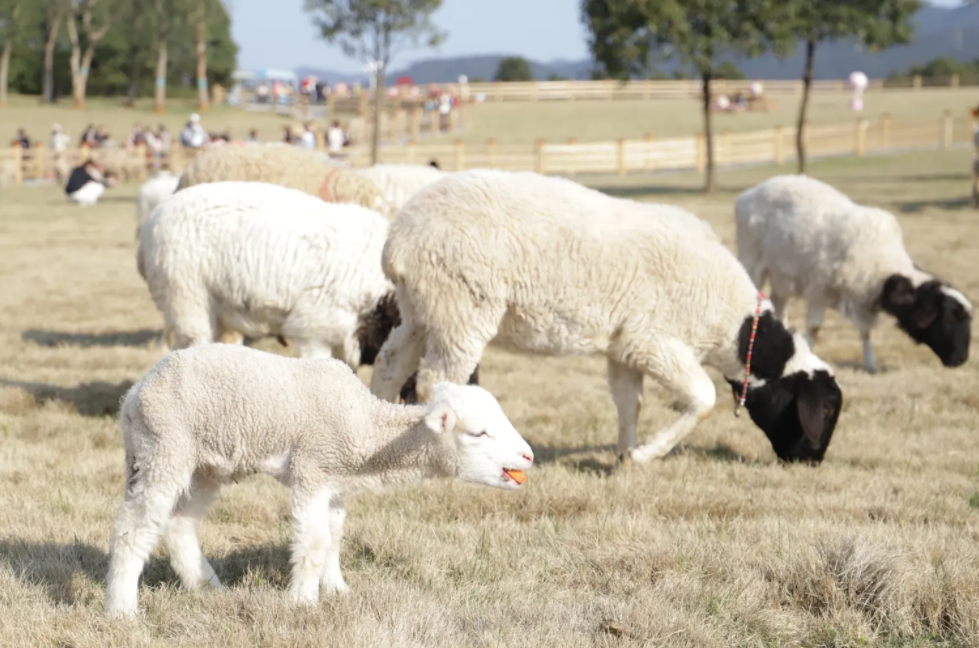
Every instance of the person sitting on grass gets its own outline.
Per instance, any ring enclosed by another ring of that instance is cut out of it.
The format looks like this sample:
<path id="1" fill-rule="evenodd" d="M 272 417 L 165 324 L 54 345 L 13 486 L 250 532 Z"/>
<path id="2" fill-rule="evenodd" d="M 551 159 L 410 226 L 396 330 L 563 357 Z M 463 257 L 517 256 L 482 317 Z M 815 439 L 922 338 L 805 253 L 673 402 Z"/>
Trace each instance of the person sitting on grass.
<path id="1" fill-rule="evenodd" d="M 106 173 L 103 165 L 93 160 L 87 160 L 71 171 L 65 189 L 67 195 L 69 199 L 83 206 L 90 206 L 96 204 L 106 187 L 112 186 L 113 182 L 108 173 Z"/>

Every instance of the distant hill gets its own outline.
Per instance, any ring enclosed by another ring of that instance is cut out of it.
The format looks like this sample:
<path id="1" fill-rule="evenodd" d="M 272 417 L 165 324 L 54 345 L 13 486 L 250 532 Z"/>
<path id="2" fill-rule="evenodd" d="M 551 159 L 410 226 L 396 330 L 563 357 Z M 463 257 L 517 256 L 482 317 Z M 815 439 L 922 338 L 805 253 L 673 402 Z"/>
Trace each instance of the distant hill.
<path id="1" fill-rule="evenodd" d="M 861 70 L 873 79 L 906 70 L 914 65 L 923 64 L 938 57 L 949 57 L 964 61 L 979 59 L 979 3 L 955 8 L 925 6 L 915 18 L 916 31 L 913 43 L 874 53 L 863 51 L 854 42 L 842 41 L 822 45 L 817 49 L 815 75 L 819 79 L 834 79 L 847 77 L 853 70 Z M 388 76 L 390 84 L 399 76 L 410 76 L 418 84 L 455 82 L 462 73 L 472 79 L 492 80 L 501 59 L 512 53 L 476 56 L 426 59 L 393 71 Z M 752 59 L 736 59 L 737 63 L 750 78 L 791 79 L 801 75 L 804 57 L 801 45 L 792 55 L 779 59 L 772 54 Z M 544 62 L 530 60 L 532 71 L 536 79 L 545 80 L 552 74 L 571 79 L 589 79 L 593 65 L 589 59 Z M 367 83 L 366 74 L 354 75 L 309 68 L 296 69 L 297 74 L 314 74 L 331 82 L 342 81 Z M 660 66 L 663 72 L 671 74 L 677 66 L 674 61 Z"/>

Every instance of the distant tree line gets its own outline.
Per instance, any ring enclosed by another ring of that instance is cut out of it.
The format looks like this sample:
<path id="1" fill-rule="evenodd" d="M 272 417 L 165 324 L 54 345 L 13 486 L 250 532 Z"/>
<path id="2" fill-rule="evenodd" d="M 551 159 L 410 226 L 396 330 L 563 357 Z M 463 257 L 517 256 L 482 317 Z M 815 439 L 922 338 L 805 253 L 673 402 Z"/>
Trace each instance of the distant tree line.
<path id="1" fill-rule="evenodd" d="M 892 74 L 887 78 L 891 80 L 904 79 L 911 77 L 918 76 L 929 79 L 940 78 L 946 79 L 958 74 L 961 83 L 968 85 L 979 85 L 979 58 L 971 61 L 962 61 L 949 57 L 940 57 L 922 65 L 915 65 L 905 71 Z"/>
<path id="2" fill-rule="evenodd" d="M 83 107 L 87 95 L 106 96 L 126 95 L 133 102 L 137 96 L 154 95 L 160 111 L 169 87 L 186 96 L 196 94 L 202 108 L 207 106 L 208 86 L 215 83 L 227 84 L 236 65 L 237 47 L 230 35 L 230 17 L 221 0 L 0 0 L 0 106 L 8 92 L 41 95 L 46 102 L 69 96 L 77 107 Z"/>

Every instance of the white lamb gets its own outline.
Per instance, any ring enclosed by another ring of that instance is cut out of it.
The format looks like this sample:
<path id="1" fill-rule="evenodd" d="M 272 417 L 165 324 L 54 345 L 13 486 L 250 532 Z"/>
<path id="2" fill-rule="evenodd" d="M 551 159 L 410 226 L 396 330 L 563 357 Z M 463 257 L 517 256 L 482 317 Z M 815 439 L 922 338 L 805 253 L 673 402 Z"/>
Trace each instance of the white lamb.
<path id="1" fill-rule="evenodd" d="M 166 171 L 162 171 L 141 185 L 137 195 L 137 238 L 140 226 L 148 219 L 155 207 L 175 192 L 180 177 Z"/>
<path id="2" fill-rule="evenodd" d="M 139 262 L 153 299 L 173 334 L 175 349 L 226 338 L 228 330 L 255 338 L 272 334 L 295 343 L 304 358 L 319 355 L 339 357 L 350 365 L 369 364 L 398 318 L 392 286 L 383 275 L 380 260 L 389 222 L 382 216 L 358 205 L 329 203 L 299 191 L 265 183 L 223 182 L 198 185 L 178 191 L 154 212 L 140 230 Z"/>
<path id="3" fill-rule="evenodd" d="M 438 385 L 428 406 L 400 406 L 378 401 L 346 366 L 336 360 L 287 358 L 235 345 L 211 344 L 170 353 L 127 392 L 119 412 L 125 451 L 125 497 L 114 524 L 104 612 L 111 616 L 133 615 L 137 610 L 138 577 L 162 532 L 172 565 L 185 587 L 222 586 L 197 541 L 196 527 L 222 485 L 258 473 L 271 475 L 290 489 L 294 532 L 290 597 L 296 603 L 317 603 L 321 586 L 334 593 L 348 590 L 340 569 L 340 546 L 345 516 L 344 496 L 358 492 L 435 477 L 452 477 L 468 482 L 505 489 L 519 488 L 533 462 L 533 451 L 511 424 L 492 395 L 477 386 Z"/>
<path id="4" fill-rule="evenodd" d="M 861 331 L 865 369 L 873 374 L 878 368 L 870 340 L 870 331 L 877 323 L 881 310 L 894 316 L 902 329 L 918 343 L 926 343 L 948 368 L 962 365 L 968 357 L 973 306 L 965 296 L 935 276 L 916 267 L 904 246 L 901 228 L 895 217 L 882 209 L 858 205 L 836 189 L 807 176 L 776 176 L 743 193 L 736 202 L 738 256 L 759 288 L 768 280 L 777 317 L 787 324 L 786 305 L 790 296 L 802 296 L 807 302 L 806 322 L 808 342 L 813 346 L 823 320 L 825 309 L 834 307 Z"/>
<path id="5" fill-rule="evenodd" d="M 355 172 L 372 180 L 382 192 L 387 202 L 396 210 L 400 209 L 417 192 L 424 187 L 442 178 L 446 173 L 429 165 L 397 164 L 379 164 Z"/>
<path id="6" fill-rule="evenodd" d="M 761 298 L 744 269 L 702 221 L 682 209 L 613 198 L 566 180 L 525 173 L 479 170 L 452 174 L 421 190 L 400 212 L 392 224 L 383 257 L 385 274 L 395 283 L 402 322 L 390 335 L 375 363 L 371 392 L 392 401 L 406 378 L 418 367 L 417 390 L 421 402 L 431 397 L 433 385 L 445 381 L 463 383 L 479 361 L 488 342 L 516 351 L 553 355 L 600 354 L 607 356 L 610 388 L 619 413 L 619 458 L 641 461 L 664 456 L 712 410 L 717 394 L 703 363 L 719 369 L 739 395 L 756 310 L 760 311 L 746 406 L 756 424 L 764 430 L 780 459 L 821 461 L 840 413 L 841 393 L 830 368 L 811 353 L 802 336 L 792 336 L 771 314 L 771 304 Z M 643 379 L 648 374 L 672 392 L 685 406 L 679 417 L 642 446 L 635 448 Z"/>

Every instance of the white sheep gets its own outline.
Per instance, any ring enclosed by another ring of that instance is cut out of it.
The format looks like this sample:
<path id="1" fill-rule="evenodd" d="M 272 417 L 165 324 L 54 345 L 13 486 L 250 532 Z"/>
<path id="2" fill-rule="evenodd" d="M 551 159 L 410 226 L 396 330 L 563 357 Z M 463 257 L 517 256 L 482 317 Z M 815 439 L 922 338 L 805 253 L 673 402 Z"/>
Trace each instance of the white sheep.
<path id="1" fill-rule="evenodd" d="M 425 186 L 442 178 L 446 173 L 430 165 L 398 164 L 378 164 L 355 172 L 373 181 L 382 192 L 386 200 L 396 212 L 416 193 Z"/>
<path id="2" fill-rule="evenodd" d="M 162 171 L 142 184 L 137 195 L 137 239 L 139 228 L 149 217 L 154 209 L 175 191 L 179 181 L 179 177 L 167 171 Z"/>
<path id="3" fill-rule="evenodd" d="M 168 354 L 128 391 L 121 405 L 120 421 L 125 451 L 125 496 L 113 528 L 104 612 L 110 616 L 127 616 L 136 613 L 139 574 L 162 533 L 173 568 L 186 588 L 222 585 L 201 550 L 195 529 L 222 485 L 258 473 L 272 476 L 290 488 L 294 532 L 290 597 L 296 603 L 317 603 L 320 587 L 337 593 L 348 589 L 340 570 L 340 546 L 345 516 L 344 497 L 357 492 L 436 477 L 452 477 L 468 482 L 505 489 L 519 488 L 533 462 L 533 451 L 511 424 L 492 395 L 477 386 L 438 385 L 428 406 L 400 406 L 378 401 L 346 366 L 333 359 L 294 359 L 233 345 L 209 344 Z"/>
<path id="4" fill-rule="evenodd" d="M 156 210 L 141 229 L 137 259 L 152 296 L 174 338 L 174 349 L 216 340 L 229 330 L 254 338 L 271 335 L 295 342 L 301 356 L 334 355 L 354 367 L 371 362 L 398 317 L 392 286 L 383 275 L 380 260 L 389 222 L 378 214 L 357 205 L 327 203 L 299 191 L 265 183 L 225 182 L 203 184 L 180 190 Z"/>
<path id="5" fill-rule="evenodd" d="M 720 370 L 737 394 L 743 381 L 752 325 L 759 308 L 757 343 L 754 347 L 746 407 L 782 459 L 821 461 L 840 412 L 841 395 L 831 369 L 811 353 L 803 337 L 791 335 L 773 316 L 745 271 L 704 222 L 682 209 L 613 198 L 572 182 L 528 173 L 479 170 L 451 174 L 418 192 L 393 221 L 383 255 L 384 272 L 395 285 L 402 323 L 389 336 L 375 363 L 371 389 L 379 397 L 393 401 L 405 379 L 418 366 L 417 392 L 422 402 L 431 397 L 432 384 L 466 381 L 489 342 L 510 350 L 549 355 L 600 354 L 607 356 L 610 388 L 619 413 L 619 459 L 641 461 L 664 456 L 712 410 L 717 394 L 703 363 Z M 642 446 L 635 448 L 643 379 L 648 373 L 685 405 L 679 417 Z"/>
<path id="6" fill-rule="evenodd" d="M 776 316 L 786 324 L 786 303 L 791 296 L 802 296 L 807 303 L 806 324 L 810 347 L 815 342 L 827 308 L 835 308 L 859 329 L 863 343 L 864 369 L 876 373 L 877 363 L 870 341 L 870 331 L 877 323 L 881 310 L 894 316 L 902 329 L 918 343 L 926 343 L 948 367 L 956 367 L 967 361 L 973 308 L 963 294 L 935 276 L 916 267 L 904 246 L 901 228 L 895 216 L 881 209 L 858 205 L 833 187 L 807 176 L 776 176 L 741 194 L 736 202 L 738 256 L 759 289 L 768 279 Z"/>

